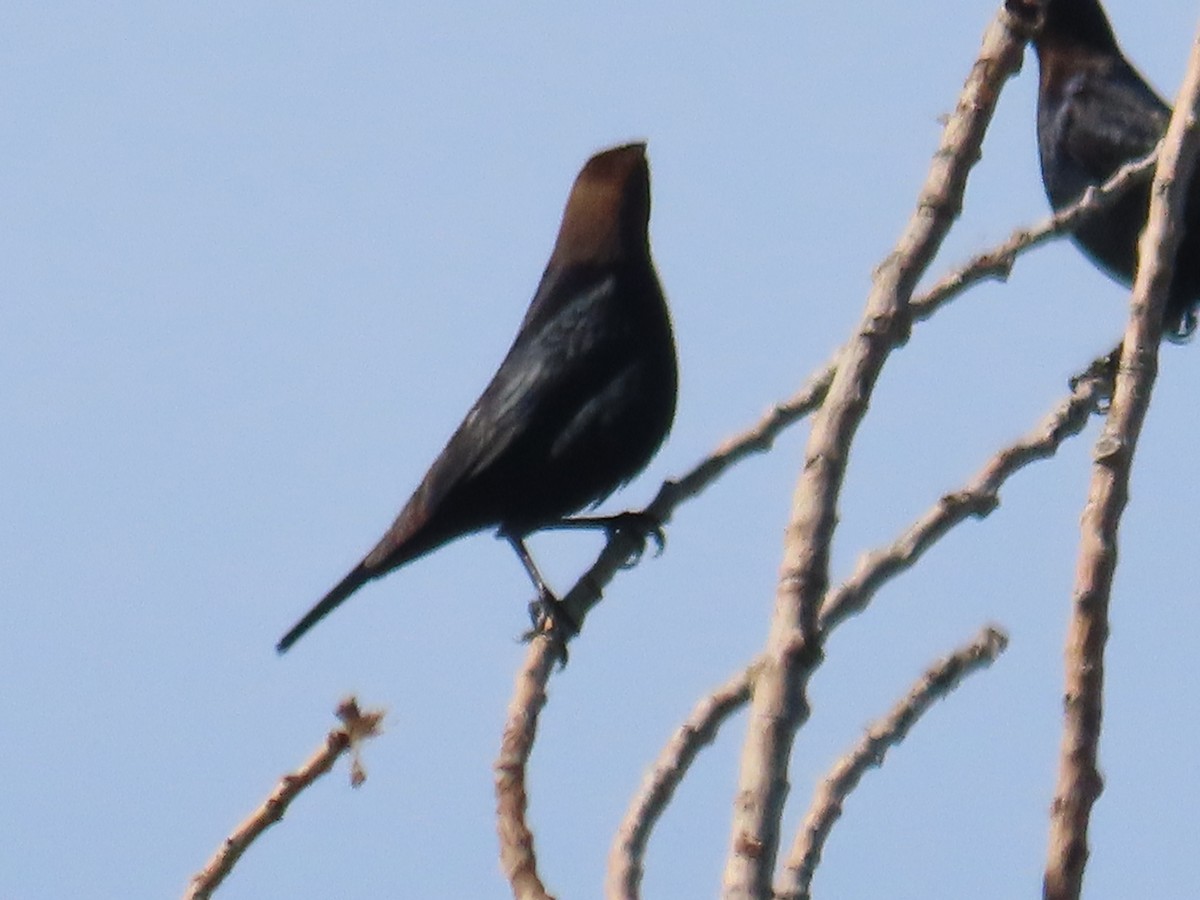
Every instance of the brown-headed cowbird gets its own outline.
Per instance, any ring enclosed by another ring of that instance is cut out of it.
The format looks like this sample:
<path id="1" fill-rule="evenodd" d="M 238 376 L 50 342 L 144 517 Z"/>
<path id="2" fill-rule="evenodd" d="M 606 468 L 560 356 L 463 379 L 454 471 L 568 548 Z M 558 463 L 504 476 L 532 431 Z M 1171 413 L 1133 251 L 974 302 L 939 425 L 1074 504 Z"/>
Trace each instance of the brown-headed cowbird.
<path id="1" fill-rule="evenodd" d="M 1034 40 L 1040 71 L 1037 128 L 1043 183 L 1052 206 L 1057 210 L 1078 200 L 1089 186 L 1102 184 L 1124 164 L 1149 154 L 1164 135 L 1172 111 L 1122 55 L 1102 7 L 1094 0 L 1051 0 L 1045 8 L 1043 25 Z M 1074 240 L 1087 256 L 1111 277 L 1128 286 L 1132 281 L 1136 267 L 1138 238 L 1145 225 L 1149 202 L 1149 175 L 1144 183 L 1134 186 L 1113 206 L 1076 230 Z M 1185 340 L 1196 327 L 1195 307 L 1200 299 L 1200 180 L 1193 181 L 1185 218 L 1185 235 L 1179 249 L 1164 319 L 1164 334 L 1171 340 Z"/>
<path id="2" fill-rule="evenodd" d="M 280 653 L 361 586 L 461 536 L 491 527 L 512 543 L 545 603 L 554 601 L 523 543 L 526 534 L 548 527 L 617 527 L 630 521 L 626 516 L 568 519 L 569 515 L 604 498 L 645 468 L 671 428 L 677 396 L 677 363 L 669 314 L 650 253 L 648 231 L 650 204 L 649 172 L 643 143 L 613 148 L 591 157 L 574 182 L 548 265 L 506 358 L 387 532 L 365 558 L 278 642 Z"/>

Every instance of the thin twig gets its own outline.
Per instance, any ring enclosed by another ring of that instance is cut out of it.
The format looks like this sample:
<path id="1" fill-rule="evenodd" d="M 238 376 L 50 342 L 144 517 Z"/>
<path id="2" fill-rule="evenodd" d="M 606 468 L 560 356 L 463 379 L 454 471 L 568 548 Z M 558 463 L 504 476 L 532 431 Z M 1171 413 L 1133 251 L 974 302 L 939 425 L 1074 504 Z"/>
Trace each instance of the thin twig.
<path id="1" fill-rule="evenodd" d="M 335 712 L 344 725 L 330 731 L 323 745 L 296 771 L 284 776 L 266 800 L 226 838 L 222 845 L 191 882 L 184 896 L 185 900 L 207 900 L 227 876 L 251 844 L 270 826 L 281 820 L 291 803 L 298 795 L 331 769 L 339 756 L 349 750 L 354 753 L 350 783 L 357 788 L 365 779 L 365 772 L 358 757 L 358 749 L 362 741 L 380 733 L 383 711 L 361 711 L 354 697 L 349 697 L 340 704 Z"/>
<path id="2" fill-rule="evenodd" d="M 700 701 L 663 749 L 644 779 L 641 787 L 631 802 L 615 836 L 610 852 L 606 884 L 606 896 L 611 900 L 637 900 L 644 867 L 644 856 L 651 831 L 673 796 L 684 775 L 702 748 L 713 741 L 721 725 L 748 701 L 755 672 L 753 665 L 743 670 Z"/>
<path id="3" fill-rule="evenodd" d="M 969 643 L 931 666 L 885 717 L 872 725 L 857 745 L 837 762 L 816 793 L 781 874 L 775 893 L 776 900 L 809 900 L 812 879 L 831 829 L 841 815 L 845 801 L 871 767 L 881 767 L 888 750 L 902 742 L 923 714 L 939 699 L 946 697 L 970 674 L 988 666 L 1006 649 L 1008 638 L 1001 630 L 989 625 Z"/>
<path id="4" fill-rule="evenodd" d="M 546 686 L 550 673 L 562 650 L 551 636 L 540 634 L 533 637 L 523 666 L 517 677 L 514 695 L 510 703 L 499 755 L 494 767 L 498 832 L 501 864 L 517 900 L 552 900 L 538 874 L 533 835 L 526 821 L 527 800 L 525 774 L 535 737 L 538 717 L 546 701 Z"/>
<path id="5" fill-rule="evenodd" d="M 945 495 L 890 545 L 862 554 L 852 575 L 827 594 L 822 605 L 819 624 L 822 631 L 827 632 L 849 617 L 862 611 L 885 582 L 914 565 L 926 551 L 952 528 L 969 518 L 986 518 L 999 504 L 999 489 L 1017 471 L 1033 462 L 1052 457 L 1066 439 L 1081 433 L 1090 417 L 1111 394 L 1115 359 L 1111 354 L 1093 362 L 1085 372 L 1072 380 L 1072 392 L 1030 432 L 992 456 L 972 479 L 961 489 Z"/>
<path id="6" fill-rule="evenodd" d="M 1157 159 L 1157 148 L 1147 156 L 1123 165 L 1102 185 L 1089 187 L 1077 201 L 1063 208 L 1034 226 L 1015 230 L 1005 242 L 978 254 L 962 266 L 939 279 L 934 285 L 913 300 L 910 308 L 915 321 L 927 318 L 947 301 L 975 284 L 988 279 L 1007 280 L 1018 256 L 1048 241 L 1070 233 L 1116 203 L 1126 192 L 1149 176 Z"/>
<path id="7" fill-rule="evenodd" d="M 1135 450 L 1157 372 L 1157 355 L 1175 256 L 1182 236 L 1183 213 L 1200 145 L 1200 132 L 1194 127 L 1200 110 L 1200 32 L 1193 44 L 1189 67 L 1163 141 L 1151 191 L 1147 225 L 1138 247 L 1140 263 L 1133 288 L 1131 316 L 1126 331 L 1108 420 L 1094 451 L 1090 491 L 1081 522 L 1081 539 L 1073 596 L 1073 614 L 1067 637 L 1064 729 L 1055 798 L 1052 807 L 1044 896 L 1050 900 L 1072 900 L 1079 897 L 1088 853 L 1087 832 L 1091 809 L 1103 787 L 1097 763 L 1103 696 L 1104 652 L 1108 632 L 1107 613 L 1116 561 L 1119 522 L 1128 498 L 1128 481 Z"/>
<path id="8" fill-rule="evenodd" d="M 810 433 L 803 470 L 797 483 L 763 670 L 756 681 L 750 721 L 742 757 L 723 892 L 724 898 L 757 898 L 767 895 L 778 847 L 780 818 L 788 787 L 786 771 L 794 735 L 808 716 L 806 682 L 824 655 L 816 627 L 820 603 L 828 587 L 829 549 L 837 518 L 837 505 L 850 447 L 877 378 L 892 349 L 907 339 L 908 305 L 915 284 L 935 254 L 960 208 L 968 174 L 979 157 L 983 136 L 1004 82 L 1019 68 L 1029 28 L 1001 8 L 984 37 L 983 46 L 945 130 L 913 215 L 892 254 L 877 268 L 862 324 L 837 361 L 839 367 Z"/>

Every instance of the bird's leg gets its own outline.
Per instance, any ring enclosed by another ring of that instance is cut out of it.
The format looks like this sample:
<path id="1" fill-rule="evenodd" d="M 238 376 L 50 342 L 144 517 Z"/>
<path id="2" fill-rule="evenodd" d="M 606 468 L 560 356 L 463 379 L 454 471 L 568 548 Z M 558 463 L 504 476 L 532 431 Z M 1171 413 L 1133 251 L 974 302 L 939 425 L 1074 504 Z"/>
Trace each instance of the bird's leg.
<path id="1" fill-rule="evenodd" d="M 566 660 L 566 642 L 579 633 L 579 626 L 547 584 L 540 572 L 521 536 L 501 530 L 500 535 L 509 541 L 534 585 L 539 597 L 530 604 L 529 611 L 533 629 L 525 635 L 526 640 L 543 633 L 548 634 L 559 643 L 564 665 Z"/>
<path id="2" fill-rule="evenodd" d="M 660 556 L 665 547 L 665 535 L 663 524 L 652 515 L 644 511 L 628 511 L 614 515 L 598 517 L 579 517 L 565 518 L 545 526 L 541 530 L 586 529 L 604 529 L 610 540 L 617 532 L 623 532 L 637 538 L 640 542 L 632 557 L 622 568 L 631 568 L 639 562 L 645 550 L 647 537 L 653 539 L 655 546 L 655 556 Z"/>

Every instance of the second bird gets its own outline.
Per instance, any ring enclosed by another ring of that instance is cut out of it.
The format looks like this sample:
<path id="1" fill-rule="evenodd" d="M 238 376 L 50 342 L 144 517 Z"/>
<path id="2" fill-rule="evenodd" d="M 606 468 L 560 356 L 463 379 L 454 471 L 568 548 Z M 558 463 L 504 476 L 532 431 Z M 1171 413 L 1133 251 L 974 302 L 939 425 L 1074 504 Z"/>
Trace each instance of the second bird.
<path id="1" fill-rule="evenodd" d="M 649 249 L 650 186 L 645 144 L 631 144 L 604 151 L 589 159 L 574 182 L 549 262 L 512 345 L 496 373 L 387 532 L 365 558 L 283 637 L 276 648 L 282 652 L 360 587 L 460 536 L 489 528 L 511 541 L 543 596 L 546 592 L 524 545 L 524 536 L 541 528 L 606 521 L 567 519 L 574 512 L 600 501 L 645 468 L 670 430 L 677 402 L 677 363 L 670 318 Z"/>
<path id="2" fill-rule="evenodd" d="M 1043 26 L 1034 40 L 1040 71 L 1037 128 L 1043 182 L 1052 206 L 1057 210 L 1078 200 L 1089 186 L 1102 184 L 1124 164 L 1141 158 L 1154 149 L 1164 134 L 1172 111 L 1122 55 L 1106 15 L 1097 0 L 1050 0 L 1045 9 Z M 1073 238 L 1090 259 L 1128 287 L 1135 273 L 1138 238 L 1147 221 L 1150 176 L 1076 231 Z M 1185 233 L 1178 251 L 1164 319 L 1165 335 L 1177 341 L 1188 337 L 1196 326 L 1195 308 L 1200 299 L 1200 178 L 1192 179 L 1185 217 Z"/>

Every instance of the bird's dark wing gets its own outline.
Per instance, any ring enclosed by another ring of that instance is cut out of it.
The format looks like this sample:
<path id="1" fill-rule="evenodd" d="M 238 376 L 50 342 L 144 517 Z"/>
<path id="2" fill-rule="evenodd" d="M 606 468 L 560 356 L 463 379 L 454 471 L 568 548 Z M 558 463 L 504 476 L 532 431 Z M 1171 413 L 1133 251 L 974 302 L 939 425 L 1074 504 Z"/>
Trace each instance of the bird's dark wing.
<path id="1" fill-rule="evenodd" d="M 502 494 L 517 482 L 527 483 L 530 473 L 544 459 L 545 449 L 569 422 L 576 408 L 587 404 L 609 371 L 619 368 L 621 354 L 627 351 L 619 335 L 626 329 L 624 312 L 614 301 L 620 287 L 612 268 L 568 268 L 547 271 L 513 344 L 494 377 L 470 410 L 389 530 L 365 558 L 364 565 L 372 572 L 385 571 L 458 535 L 500 523 L 506 512 Z"/>
<path id="2" fill-rule="evenodd" d="M 1064 86 L 1064 101 L 1060 106 L 1053 127 L 1059 137 L 1058 143 L 1069 159 L 1096 180 L 1105 180 L 1122 165 L 1149 153 L 1161 139 L 1170 117 L 1170 109 L 1132 68 L 1120 60 L 1113 60 L 1111 69 L 1082 71 L 1071 77 Z"/>
<path id="3" fill-rule="evenodd" d="M 561 434 L 569 429 L 579 410 L 589 405 L 617 372 L 619 364 L 610 307 L 617 277 L 609 273 L 587 284 L 571 286 L 571 296 L 532 332 L 522 334 L 471 414 L 480 411 L 479 419 L 490 437 L 466 474 L 474 474 L 488 467 L 533 427 L 547 427 Z"/>
<path id="4" fill-rule="evenodd" d="M 620 371 L 620 344 L 611 308 L 618 278 L 610 271 L 592 276 L 566 270 L 560 273 L 548 272 L 530 309 L 542 314 L 528 317 L 496 374 L 456 431 L 427 480 L 427 502 L 434 508 L 442 495 L 484 473 L 532 435 L 557 435 L 570 428 L 580 409 L 585 408 Z M 554 297 L 553 309 L 542 297 Z"/>
<path id="5" fill-rule="evenodd" d="M 573 448 L 593 434 L 600 433 L 619 424 L 613 420 L 622 408 L 622 400 L 640 388 L 637 382 L 644 377 L 643 369 L 633 360 L 626 365 L 610 371 L 602 383 L 598 384 L 587 400 L 574 411 L 551 445 L 549 454 L 552 459 L 564 456 Z"/>

